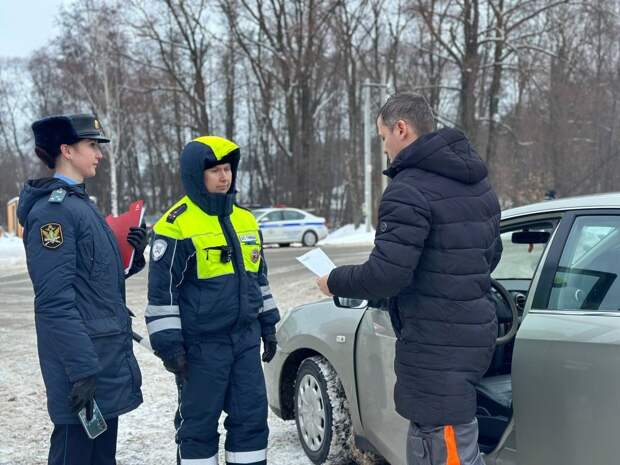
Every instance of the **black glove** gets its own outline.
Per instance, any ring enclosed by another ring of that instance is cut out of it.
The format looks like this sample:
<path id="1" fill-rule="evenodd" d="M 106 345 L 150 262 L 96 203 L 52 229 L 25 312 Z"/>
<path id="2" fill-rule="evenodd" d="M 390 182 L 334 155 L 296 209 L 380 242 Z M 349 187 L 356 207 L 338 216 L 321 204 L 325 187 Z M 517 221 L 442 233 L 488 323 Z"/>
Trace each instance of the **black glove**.
<path id="1" fill-rule="evenodd" d="M 262 337 L 263 343 L 263 347 L 262 362 L 268 363 L 272 360 L 276 353 L 277 347 L 277 340 L 275 334 L 269 334 L 271 335 L 266 335 Z"/>
<path id="2" fill-rule="evenodd" d="M 71 409 L 74 413 L 78 413 L 82 408 L 86 408 L 86 419 L 90 421 L 93 415 L 94 401 L 94 397 L 96 386 L 96 376 L 89 376 L 91 377 L 84 378 L 77 381 L 73 384 L 69 398 Z"/>
<path id="3" fill-rule="evenodd" d="M 131 227 L 127 237 L 127 241 L 135 250 L 136 256 L 143 256 L 144 251 L 148 242 L 147 237 L 146 223 L 142 223 L 141 227 Z"/>
<path id="4" fill-rule="evenodd" d="M 185 353 L 180 353 L 169 359 L 164 359 L 164 366 L 169 372 L 174 373 L 182 385 L 187 381 L 187 359 Z"/>

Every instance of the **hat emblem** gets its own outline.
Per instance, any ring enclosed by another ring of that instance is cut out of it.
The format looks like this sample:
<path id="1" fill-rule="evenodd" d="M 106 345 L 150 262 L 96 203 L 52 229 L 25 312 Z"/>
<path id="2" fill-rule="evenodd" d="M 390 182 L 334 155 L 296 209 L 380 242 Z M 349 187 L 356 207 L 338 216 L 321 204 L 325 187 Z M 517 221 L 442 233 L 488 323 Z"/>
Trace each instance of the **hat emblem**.
<path id="1" fill-rule="evenodd" d="M 99 121 L 96 119 L 94 119 L 94 128 L 98 130 L 101 128 Z"/>

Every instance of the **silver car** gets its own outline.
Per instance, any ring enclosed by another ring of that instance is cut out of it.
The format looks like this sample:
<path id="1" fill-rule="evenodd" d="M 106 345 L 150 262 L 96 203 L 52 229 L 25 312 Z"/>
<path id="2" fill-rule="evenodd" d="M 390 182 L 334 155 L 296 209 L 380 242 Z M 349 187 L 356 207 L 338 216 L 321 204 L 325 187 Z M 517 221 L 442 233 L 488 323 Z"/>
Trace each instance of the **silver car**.
<path id="1" fill-rule="evenodd" d="M 550 201 L 503 211 L 501 226 L 504 254 L 493 276 L 499 323 L 498 345 L 491 366 L 478 387 L 478 417 L 480 431 L 479 444 L 488 465 L 585 465 L 610 465 L 620 463 L 620 442 L 614 437 L 620 412 L 620 217 L 620 192 Z M 282 419 L 295 420 L 301 445 L 313 463 L 345 464 L 353 457 L 367 463 L 384 460 L 393 465 L 404 465 L 407 422 L 395 412 L 393 397 L 395 336 L 383 303 L 337 299 L 297 307 L 286 314 L 277 331 L 279 349 L 273 361 L 265 367 L 270 407 Z"/>
<path id="2" fill-rule="evenodd" d="M 291 208 L 266 208 L 264 209 L 256 209 L 252 211 L 258 222 L 263 238 L 264 244 L 278 244 L 281 246 L 288 246 L 292 243 L 301 243 L 305 246 L 311 247 L 316 245 L 318 241 L 324 238 L 328 235 L 325 218 L 319 217 L 303 210 Z"/>

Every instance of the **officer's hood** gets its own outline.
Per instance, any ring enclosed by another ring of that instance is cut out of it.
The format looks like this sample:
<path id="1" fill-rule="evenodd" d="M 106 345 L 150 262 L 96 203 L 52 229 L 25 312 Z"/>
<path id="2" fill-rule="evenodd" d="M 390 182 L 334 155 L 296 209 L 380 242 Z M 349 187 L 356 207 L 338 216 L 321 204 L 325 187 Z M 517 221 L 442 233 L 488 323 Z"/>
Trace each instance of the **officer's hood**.
<path id="1" fill-rule="evenodd" d="M 204 136 L 196 139 L 186 145 L 181 154 L 181 176 L 183 185 L 188 197 L 204 211 L 211 215 L 226 215 L 231 213 L 236 193 L 236 181 L 240 152 L 239 147 L 233 142 L 223 138 L 214 136 Z M 204 183 L 204 170 L 223 163 L 231 163 L 232 179 L 230 190 L 225 194 L 208 192 Z"/>
<path id="2" fill-rule="evenodd" d="M 445 128 L 422 136 L 400 152 L 395 158 L 390 167 L 384 173 L 393 178 L 399 171 L 408 168 L 416 168 L 431 172 L 449 178 L 453 179 L 465 184 L 474 184 L 479 182 L 487 176 L 487 168 L 465 135 L 460 131 L 450 128 Z"/>
<path id="3" fill-rule="evenodd" d="M 60 179 L 54 178 L 42 178 L 27 181 L 19 195 L 19 200 L 17 214 L 20 224 L 24 225 L 27 217 L 30 211 L 36 202 L 43 197 L 49 197 L 52 191 L 61 187 L 66 190 L 76 191 L 83 195 L 84 189 L 83 184 L 73 185 L 69 185 Z"/>

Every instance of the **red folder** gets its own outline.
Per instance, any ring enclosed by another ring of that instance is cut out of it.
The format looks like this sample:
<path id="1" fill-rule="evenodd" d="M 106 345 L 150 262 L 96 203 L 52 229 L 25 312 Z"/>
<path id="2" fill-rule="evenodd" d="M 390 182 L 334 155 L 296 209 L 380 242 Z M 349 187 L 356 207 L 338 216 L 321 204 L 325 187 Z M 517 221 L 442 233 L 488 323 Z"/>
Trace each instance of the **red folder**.
<path id="1" fill-rule="evenodd" d="M 144 200 L 139 200 L 132 203 L 129 207 L 128 211 L 118 216 L 107 215 L 106 221 L 112 230 L 117 241 L 125 272 L 128 273 L 132 265 L 134 256 L 134 249 L 127 241 L 128 234 L 130 231 L 130 227 L 138 227 L 142 222 L 144 214 Z"/>

